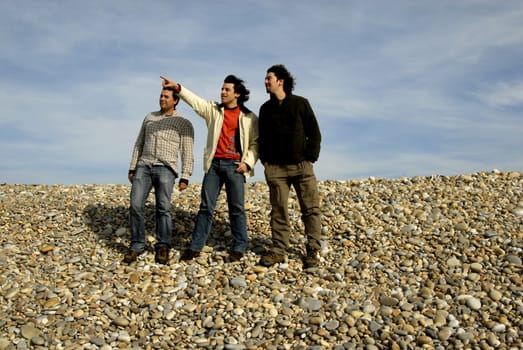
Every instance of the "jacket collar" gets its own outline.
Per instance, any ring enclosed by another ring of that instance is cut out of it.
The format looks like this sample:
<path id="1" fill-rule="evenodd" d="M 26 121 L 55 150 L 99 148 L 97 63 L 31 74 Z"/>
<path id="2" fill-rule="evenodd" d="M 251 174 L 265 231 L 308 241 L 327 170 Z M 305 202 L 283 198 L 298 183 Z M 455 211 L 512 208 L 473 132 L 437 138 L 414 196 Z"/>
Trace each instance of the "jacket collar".
<path id="1" fill-rule="evenodd" d="M 240 110 L 242 112 L 245 114 L 251 113 L 251 112 L 245 105 L 241 104 L 239 104 Z M 225 108 L 224 104 L 222 103 L 215 102 L 218 107 L 222 109 L 223 108 Z"/>

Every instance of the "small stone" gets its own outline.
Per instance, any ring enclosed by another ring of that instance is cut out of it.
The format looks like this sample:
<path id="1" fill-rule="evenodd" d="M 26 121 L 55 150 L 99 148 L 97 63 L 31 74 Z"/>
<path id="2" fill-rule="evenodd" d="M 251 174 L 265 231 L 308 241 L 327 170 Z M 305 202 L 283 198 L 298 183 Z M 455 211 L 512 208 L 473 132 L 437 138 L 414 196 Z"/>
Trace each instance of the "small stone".
<path id="1" fill-rule="evenodd" d="M 437 326 L 441 326 L 446 324 L 448 313 L 446 310 L 437 310 L 436 313 L 434 320 L 434 324 Z"/>
<path id="2" fill-rule="evenodd" d="M 322 305 L 321 301 L 316 299 L 310 299 L 307 304 L 306 306 L 309 311 L 317 311 L 321 309 Z"/>
<path id="3" fill-rule="evenodd" d="M 253 272 L 257 273 L 260 274 L 258 273 L 263 273 L 267 271 L 268 269 L 269 268 L 259 265 L 255 265 L 253 268 Z"/>
<path id="4" fill-rule="evenodd" d="M 370 329 L 371 333 L 375 333 L 376 332 L 382 328 L 384 327 L 380 324 L 374 321 L 371 321 L 369 325 L 369 331 Z"/>
<path id="5" fill-rule="evenodd" d="M 317 332 L 317 336 L 318 335 L 321 337 L 326 337 L 330 335 L 329 331 L 323 328 L 319 328 Z"/>
<path id="6" fill-rule="evenodd" d="M 29 340 L 34 337 L 39 336 L 41 332 L 40 331 L 39 329 L 35 327 L 31 324 L 26 324 L 21 327 L 21 333 L 24 338 Z"/>
<path id="7" fill-rule="evenodd" d="M 245 345 L 241 344 L 225 344 L 224 349 L 227 350 L 244 350 L 248 348 Z"/>
<path id="8" fill-rule="evenodd" d="M 13 287 L 6 291 L 5 296 L 6 299 L 11 299 L 15 297 L 19 292 L 19 288 Z"/>
<path id="9" fill-rule="evenodd" d="M 32 344 L 39 346 L 41 346 L 45 344 L 45 339 L 39 335 L 32 337 L 30 340 Z"/>
<path id="10" fill-rule="evenodd" d="M 474 339 L 474 334 L 473 334 L 469 332 L 462 331 L 457 333 L 457 337 L 461 340 L 466 341 L 470 341 Z"/>
<path id="11" fill-rule="evenodd" d="M 127 228 L 123 227 L 118 228 L 115 232 L 115 235 L 118 236 L 126 236 L 128 235 L 128 231 Z"/>
<path id="12" fill-rule="evenodd" d="M 453 258 L 448 259 L 446 263 L 449 268 L 451 268 L 459 266 L 462 263 L 455 257 L 451 257 Z"/>
<path id="13" fill-rule="evenodd" d="M 417 345 L 421 346 L 425 345 L 429 345 L 432 344 L 432 339 L 430 337 L 426 336 L 418 336 L 416 340 Z"/>
<path id="14" fill-rule="evenodd" d="M 129 325 L 129 321 L 124 317 L 118 316 L 114 318 L 113 321 L 117 326 L 125 327 Z"/>
<path id="15" fill-rule="evenodd" d="M 141 274 L 139 272 L 136 272 L 132 273 L 129 277 L 129 282 L 133 284 L 137 283 L 140 279 Z"/>
<path id="16" fill-rule="evenodd" d="M 131 341 L 131 337 L 129 333 L 125 331 L 123 331 L 118 334 L 118 340 L 125 343 L 130 343 Z"/>
<path id="17" fill-rule="evenodd" d="M 373 314 L 376 310 L 375 304 L 369 303 L 365 305 L 364 304 L 363 311 L 364 313 L 369 314 Z"/>
<path id="18" fill-rule="evenodd" d="M 7 349 L 7 348 L 11 343 L 7 338 L 1 337 L 0 338 L 0 350 L 4 350 Z"/>
<path id="19" fill-rule="evenodd" d="M 505 256 L 505 260 L 511 264 L 516 266 L 520 266 L 522 265 L 522 261 L 521 258 L 516 255 L 510 254 L 509 254 Z"/>
<path id="20" fill-rule="evenodd" d="M 479 310 L 481 307 L 481 301 L 478 299 L 474 297 L 469 297 L 466 302 L 467 306 L 471 308 L 473 310 Z"/>
<path id="21" fill-rule="evenodd" d="M 230 285 L 233 287 L 242 288 L 246 288 L 247 286 L 246 280 L 244 276 L 237 276 L 239 277 L 235 277 L 230 280 Z"/>
<path id="22" fill-rule="evenodd" d="M 209 340 L 206 338 L 197 338 L 192 341 L 197 345 L 201 347 L 207 347 L 209 344 Z"/>
<path id="23" fill-rule="evenodd" d="M 191 302 L 190 303 L 184 304 L 182 308 L 185 311 L 189 313 L 190 313 L 194 312 L 197 308 L 198 306 L 195 304 Z"/>
<path id="24" fill-rule="evenodd" d="M 460 222 L 456 224 L 455 224 L 454 228 L 457 230 L 462 231 L 464 231 L 468 230 L 468 225 L 464 222 Z"/>
<path id="25" fill-rule="evenodd" d="M 95 345 L 99 347 L 105 344 L 105 340 L 103 338 L 99 337 L 94 337 L 90 339 L 90 342 Z"/>
<path id="26" fill-rule="evenodd" d="M 306 333 L 310 332 L 311 328 L 309 327 L 305 328 L 297 329 L 294 333 L 295 336 L 300 336 L 304 334 L 308 334 Z"/>
<path id="27" fill-rule="evenodd" d="M 318 325 L 322 323 L 323 321 L 323 317 L 321 316 L 314 316 L 309 319 L 309 323 L 313 325 Z"/>
<path id="28" fill-rule="evenodd" d="M 337 320 L 329 320 L 325 325 L 326 329 L 330 331 L 336 330 L 339 326 L 339 321 Z"/>
<path id="29" fill-rule="evenodd" d="M 48 245 L 41 246 L 39 250 L 41 253 L 46 254 L 54 250 L 54 246 L 50 245 L 46 244 Z"/>
<path id="30" fill-rule="evenodd" d="M 49 299 L 45 302 L 45 303 L 43 307 L 45 309 L 51 309 L 58 305 L 60 302 L 60 298 L 58 297 L 53 297 Z"/>
<path id="31" fill-rule="evenodd" d="M 471 270 L 474 272 L 481 272 L 483 270 L 483 266 L 479 263 L 472 263 L 470 266 Z"/>
<path id="32" fill-rule="evenodd" d="M 416 229 L 416 226 L 412 224 L 407 225 L 403 226 L 401 230 L 403 233 L 407 233 L 412 231 Z"/>
<path id="33" fill-rule="evenodd" d="M 393 297 L 386 296 L 382 296 L 380 299 L 380 303 L 383 305 L 390 306 L 396 306 L 399 304 L 399 300 Z"/>
<path id="34" fill-rule="evenodd" d="M 453 332 L 451 327 L 442 327 L 438 334 L 438 338 L 442 341 L 445 341 L 449 339 Z"/>
<path id="35" fill-rule="evenodd" d="M 490 290 L 489 293 L 490 298 L 495 301 L 500 301 L 502 297 L 502 293 L 494 288 Z"/>
<path id="36" fill-rule="evenodd" d="M 501 344 L 500 340 L 499 339 L 495 334 L 491 333 L 489 333 L 487 337 L 487 341 L 489 345 L 494 347 L 496 348 L 500 346 Z"/>
<path id="37" fill-rule="evenodd" d="M 280 315 L 276 318 L 276 322 L 281 326 L 285 327 L 289 327 L 291 324 L 291 320 L 285 316 L 284 315 Z"/>
<path id="38" fill-rule="evenodd" d="M 492 328 L 492 331 L 497 333 L 501 333 L 506 331 L 506 326 L 505 324 L 497 323 L 499 324 L 495 324 Z"/>

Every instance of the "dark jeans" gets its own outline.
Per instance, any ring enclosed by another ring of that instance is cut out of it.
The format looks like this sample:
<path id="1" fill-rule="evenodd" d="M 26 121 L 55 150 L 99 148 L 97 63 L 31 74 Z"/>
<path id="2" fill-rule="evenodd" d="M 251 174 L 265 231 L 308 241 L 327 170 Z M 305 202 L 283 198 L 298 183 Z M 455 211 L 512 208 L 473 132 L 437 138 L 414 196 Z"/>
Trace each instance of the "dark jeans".
<path id="1" fill-rule="evenodd" d="M 190 245 L 190 249 L 194 251 L 201 251 L 205 244 L 211 229 L 213 221 L 213 214 L 216 205 L 217 199 L 223 185 L 225 185 L 231 229 L 233 238 L 233 244 L 230 250 L 243 253 L 247 249 L 248 243 L 246 220 L 246 216 L 244 208 L 245 179 L 244 175 L 235 171 L 237 167 L 234 160 L 222 160 L 214 159 L 210 168 L 204 176 L 201 193 L 201 202 L 196 221 Z"/>
<path id="2" fill-rule="evenodd" d="M 291 184 L 294 188 L 298 198 L 305 230 L 305 234 L 307 238 L 307 245 L 313 249 L 320 249 L 321 229 L 321 212 L 319 206 L 319 196 L 316 179 L 312 164 L 306 160 L 297 164 L 283 165 L 268 164 L 265 168 L 265 176 L 270 192 L 270 201 L 272 208 L 271 213 L 272 251 L 279 254 L 285 255 L 289 244 L 290 230 L 288 208 L 288 200 Z"/>
<path id="3" fill-rule="evenodd" d="M 155 166 L 151 167 L 143 166 L 138 166 L 133 180 L 130 198 L 131 250 L 142 251 L 146 246 L 145 237 L 144 209 L 147 198 L 153 186 L 156 203 L 156 230 L 157 246 L 163 244 L 171 248 L 172 242 L 171 198 L 176 176 L 174 172 L 169 168 L 164 166 Z"/>

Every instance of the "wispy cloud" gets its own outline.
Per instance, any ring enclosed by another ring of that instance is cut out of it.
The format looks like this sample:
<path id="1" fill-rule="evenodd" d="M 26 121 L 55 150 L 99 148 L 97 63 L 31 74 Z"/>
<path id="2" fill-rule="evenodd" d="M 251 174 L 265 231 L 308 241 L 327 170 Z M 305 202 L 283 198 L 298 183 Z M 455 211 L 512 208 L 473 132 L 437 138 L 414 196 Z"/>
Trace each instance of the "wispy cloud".
<path id="1" fill-rule="evenodd" d="M 486 101 L 487 104 L 493 107 L 514 107 L 523 106 L 523 81 L 519 82 L 501 82 L 490 88 L 484 89 L 486 90 L 479 94 L 479 96 Z"/>

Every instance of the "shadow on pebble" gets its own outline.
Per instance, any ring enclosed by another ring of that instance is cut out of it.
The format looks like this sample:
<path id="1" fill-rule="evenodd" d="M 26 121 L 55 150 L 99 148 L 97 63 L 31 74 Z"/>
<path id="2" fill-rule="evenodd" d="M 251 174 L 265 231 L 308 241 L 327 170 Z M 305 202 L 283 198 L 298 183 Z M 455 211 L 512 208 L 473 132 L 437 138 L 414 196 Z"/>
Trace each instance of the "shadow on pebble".
<path id="1" fill-rule="evenodd" d="M 130 243 L 129 207 L 124 206 L 107 206 L 100 203 L 88 205 L 84 209 L 84 217 L 85 223 L 93 233 L 97 234 L 101 243 L 122 254 L 126 252 Z M 186 248 L 190 241 L 196 218 L 196 213 L 178 209 L 174 209 L 171 214 L 173 225 L 173 249 L 180 251 Z M 207 241 L 207 245 L 212 247 L 216 250 L 225 250 L 231 245 L 230 228 L 228 221 L 218 219 L 215 214 L 215 219 Z M 145 222 L 146 239 L 149 243 L 146 250 L 150 251 L 154 251 L 154 243 L 151 244 L 147 238 L 156 236 L 155 208 L 154 204 L 146 204 L 144 212 Z"/>

